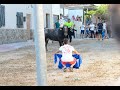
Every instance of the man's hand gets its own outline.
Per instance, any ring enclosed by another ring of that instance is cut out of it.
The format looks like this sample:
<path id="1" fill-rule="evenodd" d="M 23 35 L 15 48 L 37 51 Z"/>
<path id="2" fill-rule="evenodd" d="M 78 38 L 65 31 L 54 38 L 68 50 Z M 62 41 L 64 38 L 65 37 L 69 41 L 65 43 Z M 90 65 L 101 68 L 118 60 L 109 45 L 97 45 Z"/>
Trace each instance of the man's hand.
<path id="1" fill-rule="evenodd" d="M 79 53 L 75 53 L 79 55 L 81 54 Z"/>

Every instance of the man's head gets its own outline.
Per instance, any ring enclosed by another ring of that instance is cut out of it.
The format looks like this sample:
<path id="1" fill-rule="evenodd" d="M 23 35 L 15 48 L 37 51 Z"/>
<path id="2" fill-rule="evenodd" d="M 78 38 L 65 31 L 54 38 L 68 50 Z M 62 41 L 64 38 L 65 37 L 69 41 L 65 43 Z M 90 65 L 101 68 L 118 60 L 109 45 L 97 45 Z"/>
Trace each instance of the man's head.
<path id="1" fill-rule="evenodd" d="M 62 19 L 62 14 L 60 14 L 60 19 Z"/>
<path id="2" fill-rule="evenodd" d="M 68 39 L 66 37 L 63 42 L 65 43 L 63 44 L 68 44 Z"/>
<path id="3" fill-rule="evenodd" d="M 70 22 L 70 19 L 68 19 L 68 22 Z"/>

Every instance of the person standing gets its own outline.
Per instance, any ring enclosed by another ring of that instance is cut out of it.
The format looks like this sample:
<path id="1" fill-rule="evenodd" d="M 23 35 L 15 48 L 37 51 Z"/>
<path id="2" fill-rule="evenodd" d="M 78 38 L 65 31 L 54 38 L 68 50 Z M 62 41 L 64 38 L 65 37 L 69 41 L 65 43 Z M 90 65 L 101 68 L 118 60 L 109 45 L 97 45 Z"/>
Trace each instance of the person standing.
<path id="1" fill-rule="evenodd" d="M 106 21 L 104 21 L 103 25 L 103 29 L 105 32 L 105 37 L 103 37 L 103 39 L 106 38 L 108 38 L 108 34 L 106 26 Z"/>
<path id="2" fill-rule="evenodd" d="M 85 30 L 85 34 L 87 39 L 89 36 L 89 31 L 90 33 L 89 29 L 89 25 L 90 24 L 86 25 Z"/>
<path id="3" fill-rule="evenodd" d="M 94 37 L 95 32 L 94 34 L 95 25 L 91 22 L 90 26 L 91 36 L 93 39 Z"/>
<path id="4" fill-rule="evenodd" d="M 76 20 L 74 23 L 75 25 L 74 29 L 76 30 L 76 37 L 78 37 L 78 35 L 81 36 L 79 34 L 81 33 L 79 32 L 80 30 L 81 25 L 82 27 L 82 21 L 80 20 L 80 16 L 77 22 Z"/>
<path id="5" fill-rule="evenodd" d="M 102 20 L 99 20 L 101 21 L 97 24 L 98 28 L 98 40 L 102 39 L 102 37 L 103 25 Z"/>
<path id="6" fill-rule="evenodd" d="M 59 20 L 60 26 L 60 28 L 64 29 L 63 28 L 65 21 L 62 17 L 62 15 Z"/>
<path id="7" fill-rule="evenodd" d="M 70 20 L 69 18 L 67 23 L 66 21 L 64 25 L 67 26 L 68 30 L 68 38 L 70 38 L 70 42 L 72 42 L 72 38 L 73 32 L 74 23 L 70 21 Z"/>
<path id="8" fill-rule="evenodd" d="M 80 28 L 80 38 L 84 38 L 85 28 L 84 22 Z"/>
<path id="9" fill-rule="evenodd" d="M 98 33 L 97 24 L 95 24 L 95 30 L 94 28 L 95 38 L 98 38 Z"/>
<path id="10" fill-rule="evenodd" d="M 55 24 L 55 28 L 57 31 L 60 27 L 60 24 L 58 19 Z"/>

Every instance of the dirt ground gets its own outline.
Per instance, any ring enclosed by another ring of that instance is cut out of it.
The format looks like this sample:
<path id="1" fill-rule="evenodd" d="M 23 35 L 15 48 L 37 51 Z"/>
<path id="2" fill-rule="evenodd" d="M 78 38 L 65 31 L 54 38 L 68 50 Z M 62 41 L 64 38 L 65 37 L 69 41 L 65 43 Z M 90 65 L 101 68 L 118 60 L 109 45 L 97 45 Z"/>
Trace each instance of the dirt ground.
<path id="1" fill-rule="evenodd" d="M 72 45 L 79 51 L 82 58 L 82 63 L 79 69 L 74 69 L 74 72 L 64 72 L 61 70 L 57 68 L 57 64 L 54 64 L 53 59 L 53 52 L 55 52 L 59 47 L 59 43 L 57 42 L 53 42 L 52 44 L 51 40 L 48 45 L 48 50 L 46 54 L 47 56 L 47 77 L 48 85 L 51 86 L 103 86 L 116 85 L 120 85 L 120 81 L 119 83 L 120 77 L 120 55 L 119 57 L 120 50 L 115 40 L 111 39 L 106 39 L 105 41 L 89 40 L 88 39 L 82 40 L 78 39 L 74 39 L 72 43 L 70 44 Z M 35 50 L 34 46 L 29 46 L 22 48 L 12 51 L 1 53 L 0 54 L 0 85 L 3 86 L 36 86 L 36 65 L 35 54 Z"/>

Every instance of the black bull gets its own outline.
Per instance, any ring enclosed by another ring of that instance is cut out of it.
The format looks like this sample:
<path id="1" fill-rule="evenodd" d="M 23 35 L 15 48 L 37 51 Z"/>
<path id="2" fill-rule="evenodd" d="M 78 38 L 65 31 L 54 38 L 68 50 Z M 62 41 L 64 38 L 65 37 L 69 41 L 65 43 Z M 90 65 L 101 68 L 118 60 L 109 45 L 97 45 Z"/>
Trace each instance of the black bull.
<path id="1" fill-rule="evenodd" d="M 69 38 L 71 43 L 72 39 L 72 35 L 74 35 L 74 29 L 73 32 L 69 32 L 71 31 L 67 28 L 69 27 L 64 26 L 63 28 L 57 30 L 51 29 L 45 29 L 45 41 L 46 51 L 47 49 L 48 51 L 47 46 L 49 39 L 53 41 L 58 41 L 60 46 L 61 46 L 65 43 L 63 43 L 64 38 Z"/>
<path id="2" fill-rule="evenodd" d="M 46 51 L 47 49 L 48 51 L 47 46 L 49 39 L 54 41 L 58 41 L 60 46 L 64 45 L 63 44 L 64 37 L 65 38 L 66 38 L 68 34 L 68 31 L 66 27 L 64 27 L 62 28 L 57 30 L 56 28 L 56 30 L 52 29 L 45 29 L 45 41 Z"/>

